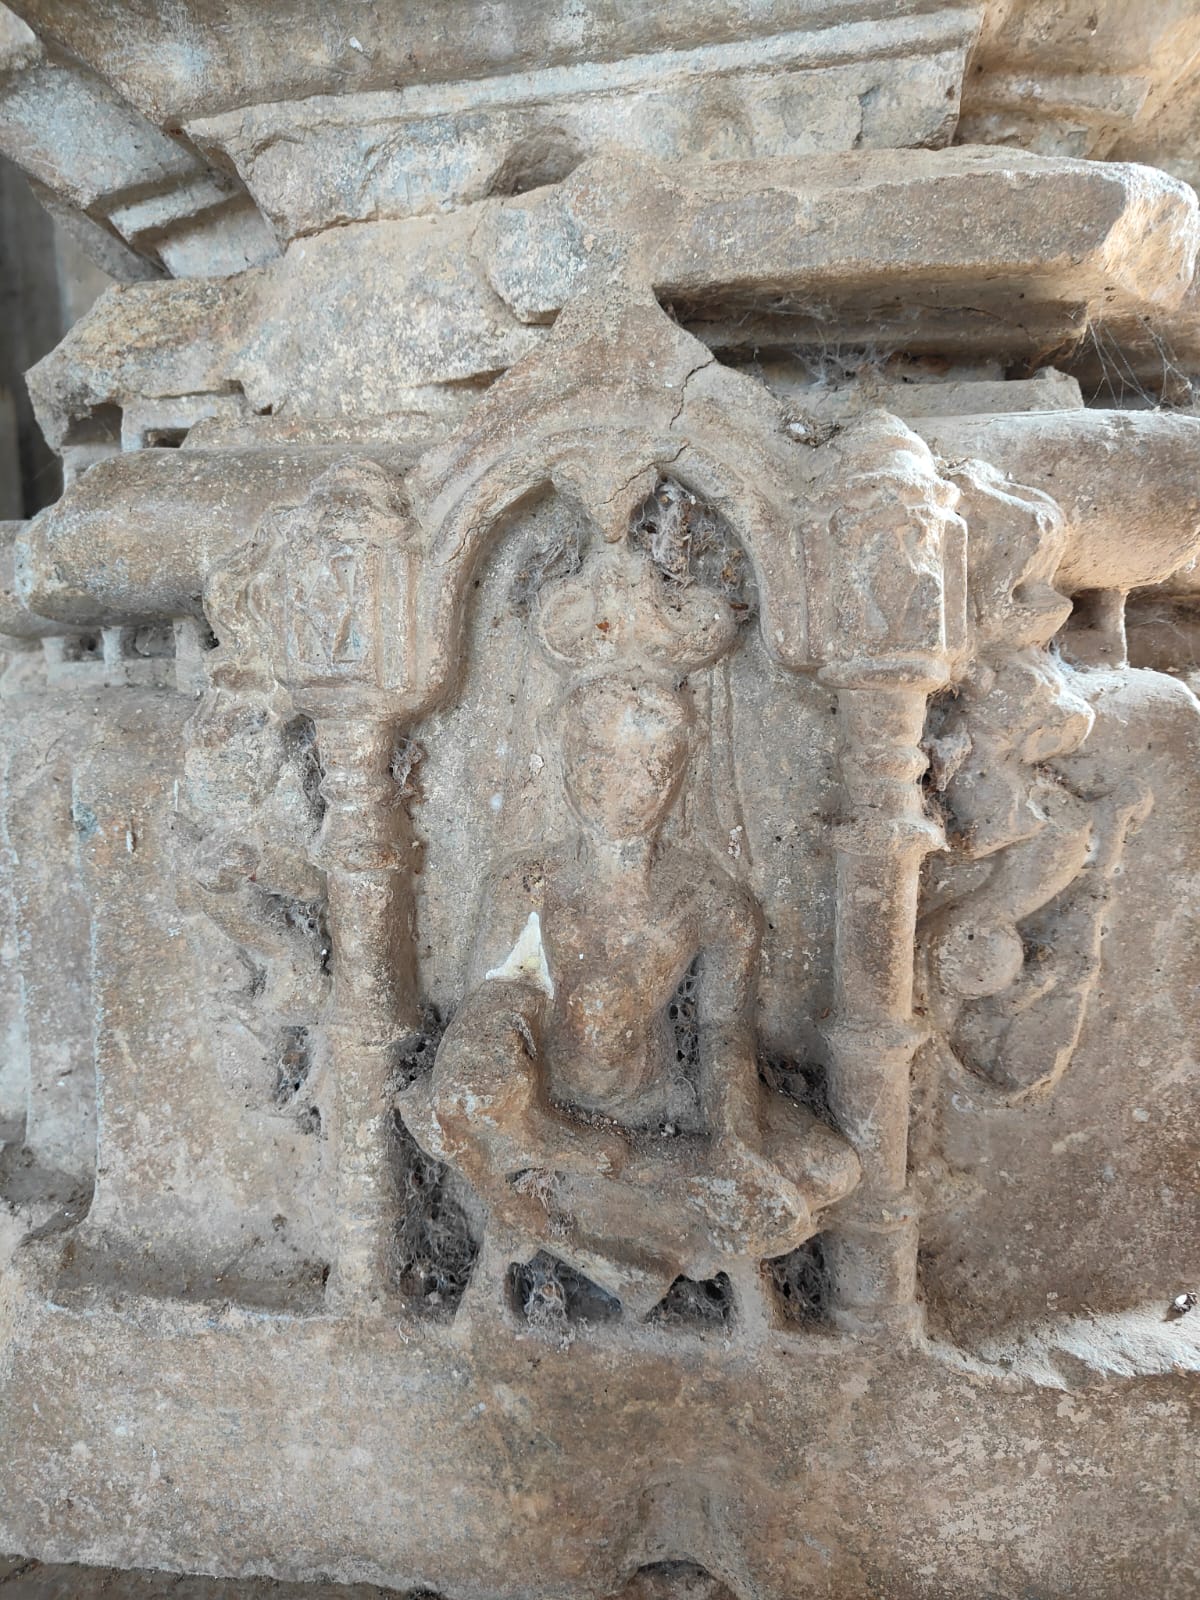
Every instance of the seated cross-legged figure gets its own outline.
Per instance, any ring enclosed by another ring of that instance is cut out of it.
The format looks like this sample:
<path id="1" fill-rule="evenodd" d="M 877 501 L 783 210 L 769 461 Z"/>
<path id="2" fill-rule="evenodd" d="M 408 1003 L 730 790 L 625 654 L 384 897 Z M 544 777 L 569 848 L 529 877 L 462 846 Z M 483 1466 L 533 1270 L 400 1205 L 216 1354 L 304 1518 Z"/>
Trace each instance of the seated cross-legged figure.
<path id="1" fill-rule="evenodd" d="M 762 1084 L 757 1071 L 754 994 L 760 935 L 759 908 L 712 854 L 666 843 L 661 831 L 687 772 L 692 718 L 687 697 L 650 675 L 631 671 L 587 678 L 564 703 L 563 764 L 567 795 L 579 832 L 509 862 L 490 884 L 469 990 L 441 1044 L 430 1082 L 416 1084 L 403 1096 L 402 1113 L 418 1140 L 469 1178 L 488 1206 L 490 1251 L 518 1261 L 543 1248 L 591 1278 L 639 1315 L 651 1310 L 678 1277 L 709 1278 L 737 1263 L 786 1254 L 815 1232 L 815 1214 L 855 1187 L 859 1162 L 845 1140 L 798 1105 Z M 694 972 L 695 1050 L 681 1053 L 672 1019 L 680 983 Z"/>

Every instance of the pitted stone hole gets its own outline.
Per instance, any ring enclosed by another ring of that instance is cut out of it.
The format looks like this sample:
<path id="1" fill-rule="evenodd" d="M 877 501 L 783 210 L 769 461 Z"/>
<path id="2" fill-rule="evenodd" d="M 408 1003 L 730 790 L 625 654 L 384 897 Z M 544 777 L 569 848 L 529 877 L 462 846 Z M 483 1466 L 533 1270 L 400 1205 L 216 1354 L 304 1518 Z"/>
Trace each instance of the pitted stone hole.
<path id="1" fill-rule="evenodd" d="M 668 1007 L 668 1019 L 672 1027 L 675 1050 L 675 1062 L 680 1074 L 692 1079 L 698 1074 L 700 1061 L 698 1011 L 696 996 L 700 959 L 697 955 L 678 984 L 675 995 Z"/>
<path id="2" fill-rule="evenodd" d="M 512 197 L 564 181 L 583 160 L 583 152 L 562 128 L 546 128 L 535 133 L 512 146 L 495 172 L 488 187 L 488 197 Z"/>
<path id="3" fill-rule="evenodd" d="M 829 1101 L 827 1069 L 823 1063 L 811 1060 L 794 1061 L 774 1056 L 764 1056 L 759 1059 L 759 1078 L 766 1086 L 788 1096 L 829 1126 L 836 1127 L 836 1121 L 832 1114 Z"/>
<path id="4" fill-rule="evenodd" d="M 749 618 L 758 607 L 753 578 L 743 549 L 726 520 L 675 479 L 664 477 L 631 518 L 630 535 L 633 545 L 646 551 L 667 584 L 683 589 L 696 582 L 723 593 L 740 622 Z"/>
<path id="5" fill-rule="evenodd" d="M 301 1025 L 282 1028 L 276 1062 L 276 1081 L 273 1095 L 274 1103 L 281 1108 L 292 1104 L 306 1084 L 312 1065 L 312 1059 L 309 1030 Z"/>
<path id="6" fill-rule="evenodd" d="M 323 905 L 317 902 L 303 901 L 276 895 L 266 895 L 263 902 L 266 915 L 278 917 L 289 931 L 299 935 L 311 948 L 320 970 L 327 975 L 331 969 L 332 947 Z"/>
<path id="7" fill-rule="evenodd" d="M 422 1151 L 398 1114 L 394 1118 L 393 1156 L 400 1210 L 394 1243 L 394 1274 L 396 1286 L 403 1295 L 430 1313 L 448 1318 L 456 1310 L 469 1281 L 479 1250 L 477 1231 L 455 1191 L 455 1178 L 451 1170 Z"/>
<path id="8" fill-rule="evenodd" d="M 320 790 L 323 774 L 317 750 L 315 726 L 311 718 L 299 714 L 284 726 L 282 736 L 285 756 L 297 773 L 302 793 L 309 809 L 313 826 L 318 828 L 324 817 L 326 804 Z"/>
<path id="9" fill-rule="evenodd" d="M 816 1235 L 795 1250 L 766 1264 L 785 1322 L 802 1327 L 816 1328 L 829 1321 L 830 1277 L 822 1235 Z"/>
<path id="10" fill-rule="evenodd" d="M 438 1048 L 445 1030 L 445 1025 L 435 1005 L 427 1004 L 422 1008 L 420 1029 L 403 1037 L 395 1044 L 392 1065 L 392 1081 L 397 1094 L 407 1088 L 417 1079 L 432 1071 Z"/>
<path id="11" fill-rule="evenodd" d="M 169 659 L 175 656 L 175 642 L 174 629 L 170 623 L 145 625 L 131 629 L 123 641 L 126 655 L 134 659 Z"/>
<path id="12" fill-rule="evenodd" d="M 972 749 L 970 734 L 961 726 L 961 709 L 957 706 L 958 690 L 953 686 L 932 697 L 929 704 L 921 746 L 928 764 L 919 778 L 928 812 L 943 825 L 952 837 L 959 837 L 963 830 L 954 815 L 947 791 Z"/>
<path id="13" fill-rule="evenodd" d="M 581 569 L 583 558 L 582 521 L 576 509 L 564 498 L 552 492 L 543 492 L 522 506 L 522 524 L 527 530 L 509 592 L 510 601 L 516 611 L 523 613 L 528 611 L 544 584 L 572 575 Z"/>
<path id="14" fill-rule="evenodd" d="M 688 1560 L 674 1560 L 653 1563 L 639 1568 L 627 1585 L 609 1600 L 739 1600 L 735 1592 L 699 1564 Z"/>
<path id="15" fill-rule="evenodd" d="M 1140 593 L 1136 591 L 1128 596 L 1125 614 L 1129 667 L 1153 670 L 1176 676 L 1194 674 L 1200 666 L 1200 619 L 1192 605 L 1184 600 L 1164 600 L 1152 590 Z"/>
<path id="16" fill-rule="evenodd" d="M 76 662 L 101 661 L 103 657 L 102 641 L 99 634 L 86 633 L 75 636 L 68 636 L 62 640 L 62 659 L 66 662 Z"/>
<path id="17" fill-rule="evenodd" d="M 703 1328 L 728 1327 L 734 1320 L 735 1311 L 732 1287 L 726 1274 L 722 1273 L 711 1279 L 695 1280 L 681 1276 L 675 1280 L 665 1297 L 650 1313 L 646 1320 L 653 1324 L 678 1327 Z"/>
<path id="18" fill-rule="evenodd" d="M 119 449 L 122 436 L 123 412 L 118 404 L 104 404 L 92 408 L 86 416 L 71 418 L 62 442 L 64 446 L 109 444 Z"/>
<path id="19" fill-rule="evenodd" d="M 397 787 L 397 798 L 407 805 L 420 799 L 418 768 L 424 756 L 424 750 L 418 742 L 402 735 L 397 741 L 391 764 L 391 776 Z"/>
<path id="20" fill-rule="evenodd" d="M 527 1264 L 512 1264 L 509 1270 L 508 1289 L 513 1310 L 530 1324 L 551 1331 L 566 1331 L 570 1326 L 615 1322 L 622 1316 L 621 1302 L 582 1274 L 546 1252 L 539 1252 Z"/>
<path id="21" fill-rule="evenodd" d="M 182 446 L 189 431 L 188 427 L 160 427 L 147 429 L 143 434 L 143 448 L 176 449 Z"/>

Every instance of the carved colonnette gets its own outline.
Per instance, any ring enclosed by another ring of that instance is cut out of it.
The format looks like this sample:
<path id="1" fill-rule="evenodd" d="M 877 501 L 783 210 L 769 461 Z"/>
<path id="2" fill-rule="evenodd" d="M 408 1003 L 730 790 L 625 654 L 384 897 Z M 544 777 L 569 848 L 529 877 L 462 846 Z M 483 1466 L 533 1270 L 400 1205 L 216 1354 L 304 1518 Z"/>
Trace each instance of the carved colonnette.
<path id="1" fill-rule="evenodd" d="M 957 151 L 682 169 L 599 157 L 566 179 L 447 220 L 445 245 L 393 218 L 294 244 L 282 263 L 189 299 L 200 350 L 157 329 L 187 432 L 181 449 L 129 448 L 82 470 L 60 502 L 18 530 L 5 630 L 51 641 L 35 692 L 49 700 L 76 665 L 130 697 L 129 758 L 73 747 L 68 756 L 90 912 L 98 1130 L 89 1214 L 44 1201 L 10 1255 L 10 1401 L 27 1481 L 4 1515 L 19 1542 L 55 1554 L 81 1535 L 101 1555 L 439 1585 L 449 1594 L 613 1594 L 650 1563 L 696 1561 L 741 1597 L 871 1591 L 897 1561 L 910 1594 L 926 1581 L 902 1546 L 915 1539 L 946 1592 L 957 1592 L 955 1450 L 1027 1452 L 1048 1432 L 1093 1466 L 1116 1441 L 1150 1441 L 1144 1481 L 1165 1495 L 1188 1438 L 1139 1380 L 1196 1369 L 1194 1330 L 1151 1323 L 1125 1282 L 1106 1299 L 1086 1359 L 1069 1316 L 1006 1351 L 948 1341 L 944 1297 L 971 1139 L 954 1128 L 955 1099 L 1035 1144 L 1085 1042 L 1126 857 L 1163 812 L 1153 779 L 1088 750 L 1126 712 L 1162 730 L 1195 715 L 1182 685 L 1141 713 L 1135 685 L 1062 634 L 1074 596 L 1100 594 L 1110 624 L 1127 592 L 1170 579 L 1200 548 L 1192 416 L 920 408 L 868 369 L 835 388 L 787 352 L 794 339 L 880 323 L 878 296 L 921 302 L 892 375 L 1006 317 L 1025 355 L 1098 312 L 1179 303 L 1195 263 L 1195 200 L 1148 173 Z M 1021 1499 L 1035 1533 L 1011 1572 L 1025 1579 L 1064 1538 L 1079 1569 L 1112 1588 L 1114 1540 L 1140 1517 L 1140 1494 L 1121 1484 L 1096 1556 L 1069 1472 Z M 147 384 L 136 350 L 104 370 L 52 356 L 34 386 L 63 444 L 105 405 L 135 410 Z M 187 1485 L 148 1506 L 135 1539 L 69 1491 L 98 1450 L 115 1482 L 148 1498 L 146 1451 Z M 397 292 L 397 239 L 458 285 L 421 325 Z M 85 341 L 185 298 L 168 284 L 99 307 Z M 169 625 L 175 670 L 121 666 L 136 631 Z M 915 197 L 927 202 L 930 237 L 887 255 L 882 239 Z M 213 1419 L 234 1415 L 242 1444 L 222 1457 L 236 1492 L 209 1483 Z M 53 1382 L 83 1452 L 62 1463 L 41 1403 Z M 965 245 L 958 207 L 975 182 L 991 206 Z M 1072 1360 L 1100 1434 L 1061 1400 Z M 328 350 L 306 336 L 306 299 L 338 328 Z M 339 322 L 346 293 L 360 294 L 377 320 Z M 1095 1375 L 1122 1359 L 1132 1382 L 1111 1391 Z M 107 1401 L 118 1392 L 134 1426 L 115 1435 Z M 43 1474 L 65 1497 L 40 1526 Z M 962 390 L 1031 388 L 997 373 Z M 99 664 L 69 656 L 95 629 Z"/>

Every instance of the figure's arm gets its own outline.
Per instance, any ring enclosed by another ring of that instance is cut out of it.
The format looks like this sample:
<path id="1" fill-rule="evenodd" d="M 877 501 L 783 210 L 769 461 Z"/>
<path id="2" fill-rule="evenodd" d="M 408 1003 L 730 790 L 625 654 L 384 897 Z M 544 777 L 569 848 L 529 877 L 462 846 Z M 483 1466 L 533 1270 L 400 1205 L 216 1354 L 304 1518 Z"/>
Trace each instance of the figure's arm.
<path id="1" fill-rule="evenodd" d="M 496 882 L 485 913 L 487 923 L 473 962 L 474 982 L 440 1045 L 434 1071 L 434 1109 L 448 1152 L 477 1181 L 533 1167 L 591 1173 L 616 1169 L 623 1159 L 624 1143 L 619 1137 L 570 1119 L 551 1105 L 541 1064 L 542 1043 L 553 1007 L 554 985 L 541 935 L 540 909 L 530 907 L 527 870 L 520 867 Z"/>
<path id="2" fill-rule="evenodd" d="M 589 1174 L 617 1171 L 624 1160 L 624 1142 L 615 1134 L 571 1120 L 552 1105 L 547 1096 L 539 1058 L 550 1002 L 546 993 L 526 981 L 487 980 L 466 997 L 442 1041 L 434 1067 L 433 1106 L 447 1153 L 480 1185 L 532 1168 Z"/>

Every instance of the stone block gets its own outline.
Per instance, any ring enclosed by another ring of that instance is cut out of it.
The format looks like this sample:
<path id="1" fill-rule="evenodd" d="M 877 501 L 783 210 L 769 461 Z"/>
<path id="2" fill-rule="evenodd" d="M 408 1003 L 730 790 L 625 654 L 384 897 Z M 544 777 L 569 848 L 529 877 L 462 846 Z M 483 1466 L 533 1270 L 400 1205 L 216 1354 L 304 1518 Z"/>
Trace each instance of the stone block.
<path id="1" fill-rule="evenodd" d="M 1181 128 L 1193 18 L 1107 5 L 782 0 L 773 6 L 462 5 L 428 19 L 407 3 L 21 0 L 0 22 L 12 146 L 92 227 L 118 271 L 160 276 L 107 292 L 28 378 L 66 487 L 54 505 L 0 526 L 0 1547 L 46 1569 L 0 1571 L 0 1590 L 196 1594 L 393 1592 L 417 1600 L 933 1600 L 933 1596 L 1192 1597 L 1198 1544 L 1189 1508 L 1200 1341 L 1195 1105 L 1200 423 L 1192 407 L 1197 197 L 1163 169 L 1089 157 Z M 1157 391 L 1144 377 L 1169 328 L 1180 336 Z"/>

